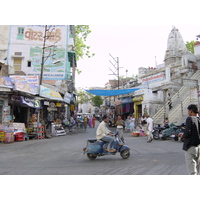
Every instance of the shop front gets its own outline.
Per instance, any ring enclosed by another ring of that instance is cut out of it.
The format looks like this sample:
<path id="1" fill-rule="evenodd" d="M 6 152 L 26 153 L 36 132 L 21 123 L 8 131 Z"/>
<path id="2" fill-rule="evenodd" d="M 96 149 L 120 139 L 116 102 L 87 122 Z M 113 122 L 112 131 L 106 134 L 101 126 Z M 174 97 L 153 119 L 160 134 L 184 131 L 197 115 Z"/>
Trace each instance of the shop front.
<path id="1" fill-rule="evenodd" d="M 126 97 L 128 98 L 123 98 L 122 101 L 122 117 L 124 120 L 127 119 L 128 116 L 134 113 L 134 110 L 133 105 L 134 105 L 131 97 Z"/>
<path id="2" fill-rule="evenodd" d="M 42 116 L 44 121 L 47 126 L 47 129 L 52 133 L 54 130 L 55 132 L 55 126 L 59 126 L 61 128 L 64 117 L 65 119 L 66 113 L 66 104 L 63 99 L 59 92 L 53 90 L 49 88 L 42 86 L 40 86 L 40 96 L 46 99 L 43 102 L 43 108 L 41 116 Z"/>
<path id="3" fill-rule="evenodd" d="M 140 116 L 142 116 L 142 105 L 143 97 L 141 96 L 136 96 L 138 97 L 134 97 L 132 100 L 134 103 L 134 110 L 135 118 L 138 119 L 139 119 Z"/>

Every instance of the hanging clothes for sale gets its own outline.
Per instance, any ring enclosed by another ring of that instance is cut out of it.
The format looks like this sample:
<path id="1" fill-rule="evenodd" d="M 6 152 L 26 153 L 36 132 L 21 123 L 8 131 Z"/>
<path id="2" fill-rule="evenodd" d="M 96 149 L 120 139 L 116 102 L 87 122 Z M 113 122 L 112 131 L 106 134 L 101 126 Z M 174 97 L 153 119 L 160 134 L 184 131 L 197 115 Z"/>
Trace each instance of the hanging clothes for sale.
<path id="1" fill-rule="evenodd" d="M 128 104 L 130 103 L 126 104 L 126 113 L 129 113 L 130 111 L 130 104 Z"/>

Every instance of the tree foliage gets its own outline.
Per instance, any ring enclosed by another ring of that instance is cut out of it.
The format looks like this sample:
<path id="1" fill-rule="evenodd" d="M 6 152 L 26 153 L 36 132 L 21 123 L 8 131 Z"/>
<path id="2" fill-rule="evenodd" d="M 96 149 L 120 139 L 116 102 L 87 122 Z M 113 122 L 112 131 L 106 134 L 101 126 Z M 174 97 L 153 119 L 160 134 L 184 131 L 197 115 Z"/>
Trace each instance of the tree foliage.
<path id="1" fill-rule="evenodd" d="M 101 96 L 93 96 L 92 99 L 91 99 L 94 105 L 95 106 L 101 107 L 99 106 L 103 104 L 103 100 Z"/>
<path id="2" fill-rule="evenodd" d="M 83 90 L 80 90 L 76 91 L 76 93 L 78 98 L 77 99 L 77 103 L 83 104 L 84 103 L 88 102 L 91 98 L 90 94 L 87 93 Z"/>
<path id="3" fill-rule="evenodd" d="M 189 51 L 194 54 L 194 45 L 195 41 L 194 40 L 190 42 L 186 41 L 186 46 Z"/>
<path id="4" fill-rule="evenodd" d="M 98 106 L 98 107 L 103 104 L 103 100 L 102 97 L 93 95 L 89 93 L 88 94 L 85 90 L 81 89 L 79 90 L 77 90 L 76 93 L 78 98 L 77 99 L 77 103 L 84 104 L 82 103 L 87 103 L 88 101 L 92 101 L 92 102 L 94 106 Z"/>
<path id="5" fill-rule="evenodd" d="M 76 25 L 75 28 L 75 43 L 76 55 L 76 59 L 78 60 L 84 56 L 85 54 L 89 59 L 90 57 L 96 55 L 93 53 L 91 54 L 89 50 L 90 48 L 91 47 L 85 44 L 85 43 L 88 36 L 91 32 L 89 25 Z"/>

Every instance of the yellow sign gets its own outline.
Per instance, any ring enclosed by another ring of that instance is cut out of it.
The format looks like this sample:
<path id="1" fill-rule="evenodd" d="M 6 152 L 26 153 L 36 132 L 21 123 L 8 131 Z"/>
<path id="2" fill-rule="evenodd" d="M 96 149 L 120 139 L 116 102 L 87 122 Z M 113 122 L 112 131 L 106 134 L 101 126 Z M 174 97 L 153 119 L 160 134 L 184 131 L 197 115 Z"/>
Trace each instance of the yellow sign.
<path id="1" fill-rule="evenodd" d="M 136 97 L 131 100 L 134 102 L 139 101 L 143 101 L 143 97 Z"/>
<path id="2" fill-rule="evenodd" d="M 62 104 L 60 103 L 56 103 L 56 107 L 62 107 Z"/>

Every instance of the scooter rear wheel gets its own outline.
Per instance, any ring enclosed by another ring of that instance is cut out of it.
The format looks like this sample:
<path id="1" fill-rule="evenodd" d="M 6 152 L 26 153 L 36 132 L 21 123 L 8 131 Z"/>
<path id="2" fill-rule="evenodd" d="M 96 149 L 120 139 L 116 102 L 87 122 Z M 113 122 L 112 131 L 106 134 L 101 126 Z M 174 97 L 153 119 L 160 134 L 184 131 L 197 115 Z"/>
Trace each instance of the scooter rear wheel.
<path id="1" fill-rule="evenodd" d="M 95 160 L 97 156 L 93 154 L 89 153 L 87 155 L 88 159 L 93 160 Z"/>
<path id="2" fill-rule="evenodd" d="M 154 130 L 153 137 L 156 141 L 157 140 L 161 137 L 159 137 L 159 133 L 157 130 L 155 132 Z"/>
<path id="3" fill-rule="evenodd" d="M 124 159 L 125 159 L 129 158 L 130 154 L 130 151 L 128 150 L 122 150 L 124 151 L 120 152 L 121 157 Z"/>

